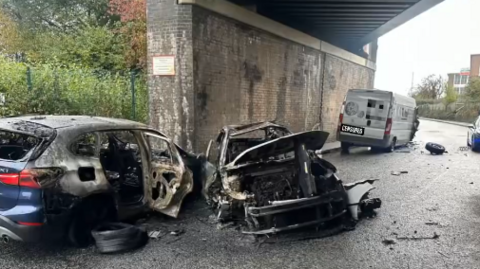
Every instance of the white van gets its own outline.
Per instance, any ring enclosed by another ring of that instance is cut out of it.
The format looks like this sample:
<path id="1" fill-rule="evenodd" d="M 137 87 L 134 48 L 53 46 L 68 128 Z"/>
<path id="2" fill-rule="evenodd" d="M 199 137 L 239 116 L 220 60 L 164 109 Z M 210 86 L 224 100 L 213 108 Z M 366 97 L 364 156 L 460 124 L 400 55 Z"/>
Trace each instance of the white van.
<path id="1" fill-rule="evenodd" d="M 359 146 L 372 147 L 372 149 L 381 149 L 390 152 L 394 151 L 395 147 L 401 145 L 405 144 L 412 140 L 416 129 L 415 125 L 416 117 L 415 113 L 416 105 L 415 99 L 387 91 L 372 89 L 352 89 L 347 92 L 343 103 L 340 114 L 337 133 L 337 140 L 341 142 L 342 151 L 348 153 L 350 146 Z"/>

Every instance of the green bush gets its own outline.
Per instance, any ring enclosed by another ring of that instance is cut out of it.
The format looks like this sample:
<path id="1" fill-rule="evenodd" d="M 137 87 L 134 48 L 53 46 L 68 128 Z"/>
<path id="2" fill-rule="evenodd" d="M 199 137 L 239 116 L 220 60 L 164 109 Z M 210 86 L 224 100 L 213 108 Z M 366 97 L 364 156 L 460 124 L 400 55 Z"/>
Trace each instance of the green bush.
<path id="1" fill-rule="evenodd" d="M 130 72 L 118 73 L 111 73 L 103 71 L 94 71 L 75 67 L 61 68 L 46 64 L 31 67 L 31 85 L 30 90 L 27 80 L 27 66 L 21 63 L 16 63 L 0 58 L 0 92 L 5 94 L 6 103 L 2 113 L 5 117 L 32 113 L 45 114 L 90 115 L 131 119 L 132 111 L 131 79 Z M 148 106 L 148 95 L 145 75 L 137 74 L 135 78 L 136 100 L 136 121 L 147 122 Z"/>

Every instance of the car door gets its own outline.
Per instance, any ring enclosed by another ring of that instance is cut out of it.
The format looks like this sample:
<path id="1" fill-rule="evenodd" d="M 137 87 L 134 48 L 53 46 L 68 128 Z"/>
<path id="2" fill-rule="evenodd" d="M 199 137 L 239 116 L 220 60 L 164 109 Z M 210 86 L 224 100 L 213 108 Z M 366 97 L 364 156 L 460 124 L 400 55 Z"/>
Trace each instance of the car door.
<path id="1" fill-rule="evenodd" d="M 177 217 L 184 199 L 193 189 L 193 180 L 192 173 L 185 165 L 173 141 L 159 134 L 152 132 L 144 132 L 144 136 L 147 150 L 148 166 L 149 173 L 145 176 L 145 191 L 147 202 L 151 209 L 165 214 L 172 217 Z"/>

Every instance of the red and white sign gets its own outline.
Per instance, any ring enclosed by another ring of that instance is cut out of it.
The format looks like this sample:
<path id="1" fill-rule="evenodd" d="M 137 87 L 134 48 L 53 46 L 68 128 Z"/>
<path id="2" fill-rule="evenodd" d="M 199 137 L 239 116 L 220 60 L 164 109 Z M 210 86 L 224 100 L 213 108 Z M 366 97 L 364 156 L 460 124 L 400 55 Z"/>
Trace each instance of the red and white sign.
<path id="1" fill-rule="evenodd" d="M 460 75 L 465 76 L 469 76 L 470 74 L 470 69 L 468 68 L 462 68 L 460 72 Z"/>
<path id="2" fill-rule="evenodd" d="M 165 55 L 161 56 L 153 56 L 152 63 L 153 61 L 153 75 L 156 76 L 174 76 L 175 74 L 175 56 L 171 55 Z"/>

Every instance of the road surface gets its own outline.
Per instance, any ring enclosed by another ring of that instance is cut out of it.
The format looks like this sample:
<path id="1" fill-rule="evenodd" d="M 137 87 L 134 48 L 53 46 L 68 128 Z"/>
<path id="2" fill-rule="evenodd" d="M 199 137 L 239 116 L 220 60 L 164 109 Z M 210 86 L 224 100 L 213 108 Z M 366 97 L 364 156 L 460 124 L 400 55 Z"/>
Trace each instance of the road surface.
<path id="1" fill-rule="evenodd" d="M 337 166 L 340 178 L 347 182 L 363 179 L 378 179 L 373 195 L 384 200 L 376 218 L 364 220 L 353 231 L 322 239 L 266 244 L 255 243 L 250 237 L 245 237 L 233 228 L 219 229 L 208 221 L 209 210 L 198 206 L 184 211 L 181 218 L 173 221 L 153 218 L 146 224 L 160 230 L 184 229 L 185 233 L 179 236 L 165 235 L 135 252 L 118 255 L 102 255 L 96 253 L 94 247 L 83 250 L 62 247 L 26 245 L 15 243 L 0 246 L 0 268 L 103 268 L 310 268 L 480 268 L 480 154 L 459 150 L 466 142 L 466 127 L 422 120 L 416 140 L 420 143 L 415 150 L 400 149 L 395 153 L 375 154 L 363 149 L 354 149 L 350 155 L 344 156 L 337 152 L 323 156 Z M 449 152 L 442 156 L 431 155 L 423 151 L 424 143 L 430 141 L 442 143 Z M 399 176 L 391 175 L 391 171 L 409 171 Z M 394 243 L 389 245 L 382 242 L 387 239 Z"/>

